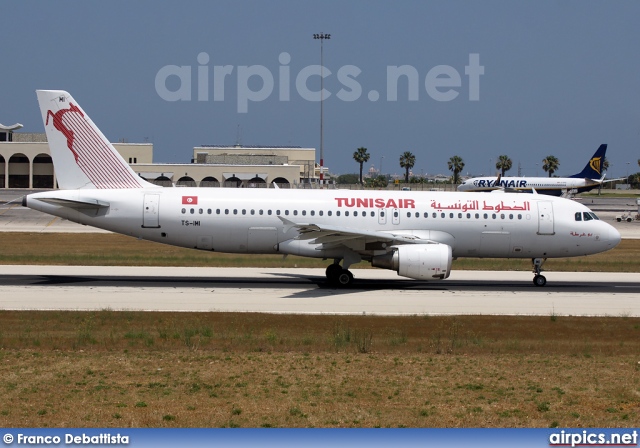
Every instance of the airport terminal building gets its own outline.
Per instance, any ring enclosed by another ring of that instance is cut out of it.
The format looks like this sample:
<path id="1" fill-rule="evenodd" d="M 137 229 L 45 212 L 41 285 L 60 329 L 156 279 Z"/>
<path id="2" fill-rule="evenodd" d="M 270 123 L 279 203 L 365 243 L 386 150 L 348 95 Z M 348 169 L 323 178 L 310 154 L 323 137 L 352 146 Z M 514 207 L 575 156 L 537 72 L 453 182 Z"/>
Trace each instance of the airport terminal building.
<path id="1" fill-rule="evenodd" d="M 315 149 L 289 146 L 269 146 L 215 145 L 194 147 L 191 163 L 177 164 L 161 164 L 153 163 L 153 143 L 130 143 L 120 142 L 112 144 L 138 175 L 153 183 L 164 186 L 265 188 L 275 183 L 281 188 L 298 187 L 317 183 L 319 176 L 318 168 L 315 163 Z M 27 133 L 15 132 L 23 126 L 19 124 L 8 126 L 0 125 L 0 188 L 35 188 L 39 189 L 56 188 L 56 177 L 45 133 Z"/>

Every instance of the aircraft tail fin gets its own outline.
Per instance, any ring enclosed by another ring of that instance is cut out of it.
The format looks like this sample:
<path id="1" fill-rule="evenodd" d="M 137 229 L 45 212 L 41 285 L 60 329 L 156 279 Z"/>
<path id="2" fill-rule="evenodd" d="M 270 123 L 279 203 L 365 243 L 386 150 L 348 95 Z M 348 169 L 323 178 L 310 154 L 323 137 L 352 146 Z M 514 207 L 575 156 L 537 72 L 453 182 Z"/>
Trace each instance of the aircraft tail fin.
<path id="1" fill-rule="evenodd" d="M 138 176 L 125 161 L 69 93 L 55 90 L 36 90 L 38 100 L 54 165 L 57 181 L 61 189 L 134 189 L 155 186 Z"/>
<path id="2" fill-rule="evenodd" d="M 594 154 L 581 172 L 577 174 L 570 176 L 572 178 L 580 178 L 591 179 L 596 180 L 601 178 L 605 170 L 604 169 L 605 156 L 607 148 L 607 144 L 601 144 L 598 149 Z"/>

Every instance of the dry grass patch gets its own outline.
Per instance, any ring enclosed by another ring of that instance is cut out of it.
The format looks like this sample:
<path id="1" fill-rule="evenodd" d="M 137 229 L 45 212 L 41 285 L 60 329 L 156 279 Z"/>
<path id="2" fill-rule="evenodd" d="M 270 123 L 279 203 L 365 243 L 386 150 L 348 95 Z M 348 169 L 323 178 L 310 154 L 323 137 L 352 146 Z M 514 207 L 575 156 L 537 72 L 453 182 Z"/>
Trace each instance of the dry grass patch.
<path id="1" fill-rule="evenodd" d="M 251 255 L 204 252 L 140 240 L 117 234 L 92 234 L 0 233 L 0 264 L 72 265 L 93 266 L 185 266 L 232 267 L 325 268 L 329 262 L 321 260 L 292 256 L 285 258 L 279 255 Z M 640 240 L 622 240 L 619 246 L 605 253 L 583 257 L 552 259 L 545 264 L 545 270 L 554 271 L 627 272 L 640 272 L 640 258 L 636 256 L 640 249 Z M 529 259 L 480 259 L 462 258 L 453 262 L 453 269 L 490 270 L 518 270 L 529 271 L 532 267 Z M 370 268 L 369 262 L 360 262 L 351 268 Z"/>
<path id="2" fill-rule="evenodd" d="M 104 311 L 96 312 L 0 312 L 0 422 L 2 426 L 108 427 L 112 426 L 153 427 L 509 427 L 596 426 L 627 427 L 640 425 L 640 318 L 514 317 L 471 316 L 449 317 L 302 316 L 219 313 L 161 313 Z"/>

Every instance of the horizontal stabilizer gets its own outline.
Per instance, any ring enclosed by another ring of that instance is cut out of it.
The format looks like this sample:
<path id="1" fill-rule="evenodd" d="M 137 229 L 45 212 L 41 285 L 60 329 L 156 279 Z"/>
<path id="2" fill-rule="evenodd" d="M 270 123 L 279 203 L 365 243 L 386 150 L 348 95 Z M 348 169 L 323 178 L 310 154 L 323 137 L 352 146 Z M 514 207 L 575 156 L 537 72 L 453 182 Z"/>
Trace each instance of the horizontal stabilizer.
<path id="1" fill-rule="evenodd" d="M 50 197 L 52 198 L 37 198 L 38 200 L 54 205 L 76 209 L 94 209 L 107 208 L 111 205 L 106 202 L 94 199 L 79 199 L 75 200 Z"/>

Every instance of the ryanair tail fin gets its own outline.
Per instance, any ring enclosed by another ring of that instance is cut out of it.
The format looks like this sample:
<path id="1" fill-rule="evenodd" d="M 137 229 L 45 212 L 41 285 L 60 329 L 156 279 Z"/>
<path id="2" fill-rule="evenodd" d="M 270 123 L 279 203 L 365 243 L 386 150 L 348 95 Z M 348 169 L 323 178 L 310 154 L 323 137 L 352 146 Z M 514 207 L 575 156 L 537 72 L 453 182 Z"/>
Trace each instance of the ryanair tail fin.
<path id="1" fill-rule="evenodd" d="M 36 90 L 37 95 L 58 183 L 61 189 L 128 189 L 150 187 L 156 187 L 138 176 L 125 161 L 69 93 L 55 90 Z"/>
<path id="2" fill-rule="evenodd" d="M 594 154 L 581 172 L 577 174 L 570 176 L 572 178 L 583 178 L 595 180 L 599 180 L 603 177 L 604 173 L 604 166 L 607 144 L 601 144 L 598 149 Z"/>

